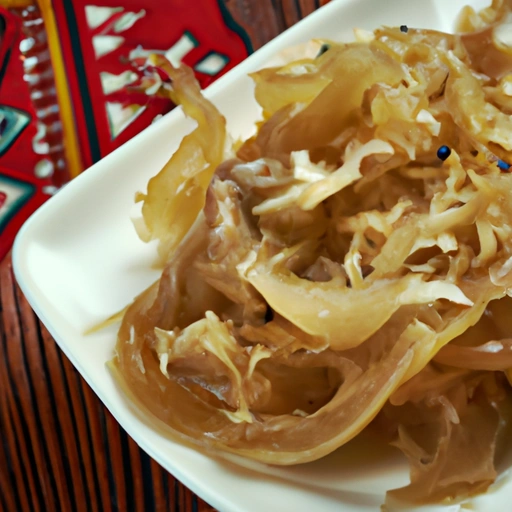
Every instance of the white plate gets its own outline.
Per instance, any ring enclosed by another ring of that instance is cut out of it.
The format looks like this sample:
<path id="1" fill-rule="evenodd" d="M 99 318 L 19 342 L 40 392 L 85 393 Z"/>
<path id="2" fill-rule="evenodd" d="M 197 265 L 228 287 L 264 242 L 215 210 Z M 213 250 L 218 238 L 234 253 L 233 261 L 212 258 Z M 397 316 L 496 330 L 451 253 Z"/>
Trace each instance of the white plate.
<path id="1" fill-rule="evenodd" d="M 124 307 L 131 299 L 157 278 L 158 273 L 150 268 L 156 247 L 140 243 L 129 220 L 135 191 L 144 189 L 149 178 L 159 171 L 192 125 L 184 119 L 181 110 L 176 109 L 76 179 L 42 207 L 27 221 L 16 240 L 13 259 L 16 277 L 30 303 L 65 353 L 122 426 L 147 453 L 204 499 L 223 512 L 295 511 L 357 512 L 378 510 L 386 489 L 407 483 L 407 468 L 399 454 L 388 448 L 376 449 L 370 441 L 363 439 L 320 461 L 293 468 L 265 468 L 260 472 L 217 461 L 165 438 L 137 413 L 117 388 L 104 363 L 112 357 L 117 325 L 86 338 L 83 333 L 89 327 Z M 372 29 L 384 24 L 451 30 L 457 13 L 467 0 L 335 0 L 274 40 L 208 88 L 207 95 L 226 116 L 230 132 L 235 136 L 250 134 L 259 112 L 252 95 L 253 87 L 247 73 L 262 67 L 283 49 L 318 37 L 351 40 L 353 27 Z M 492 511 L 509 510 L 493 499 Z M 485 6 L 485 1 L 469 0 L 476 7 Z M 481 510 L 488 510 L 490 496 L 485 498 Z M 507 484 L 500 493 L 512 497 Z M 458 511 L 459 505 L 442 510 Z"/>

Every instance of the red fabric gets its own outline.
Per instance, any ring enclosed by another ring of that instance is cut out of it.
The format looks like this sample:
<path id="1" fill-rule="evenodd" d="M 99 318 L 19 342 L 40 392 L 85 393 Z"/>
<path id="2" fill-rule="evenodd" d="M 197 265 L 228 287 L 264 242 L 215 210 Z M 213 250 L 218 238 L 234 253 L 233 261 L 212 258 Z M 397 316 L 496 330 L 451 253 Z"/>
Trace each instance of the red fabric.
<path id="1" fill-rule="evenodd" d="M 115 13 L 97 28 L 91 29 L 87 24 L 85 6 L 90 3 L 82 0 L 54 0 L 53 5 L 74 114 L 82 161 L 84 169 L 123 144 L 151 123 L 157 115 L 168 112 L 172 107 L 170 101 L 123 89 L 105 96 L 99 74 L 105 72 L 117 75 L 133 68 L 128 59 L 130 52 L 140 45 L 147 50 L 167 50 L 188 31 L 198 44 L 184 56 L 183 62 L 193 67 L 214 51 L 227 63 L 219 73 L 213 76 L 196 71 L 203 88 L 244 59 L 251 50 L 247 36 L 231 19 L 221 0 L 96 0 L 90 4 L 99 7 L 122 8 L 123 12 Z M 36 165 L 45 157 L 33 151 L 33 142 L 37 132 L 36 113 L 24 75 L 20 44 L 24 38 L 20 11 L 10 12 L 0 8 L 4 29 L 0 37 L 0 70 L 4 70 L 0 86 L 0 210 L 0 260 L 7 253 L 17 231 L 29 215 L 48 198 L 52 190 L 52 178 L 38 178 L 35 173 Z M 106 102 L 119 103 L 125 106 L 134 104 L 143 105 L 145 110 L 114 138 L 111 132 L 106 107 Z M 92 40 L 97 35 L 123 37 L 123 45 L 98 59 L 95 54 Z M 127 12 L 138 13 L 143 10 L 145 14 L 129 28 L 116 34 L 114 24 Z M 9 195 L 20 189 L 24 191 L 14 210 Z M 8 123 L 11 138 L 2 135 L 3 124 Z M 25 193 L 31 187 L 35 188 L 32 194 Z M 1 120 L 7 114 L 8 120 Z"/>

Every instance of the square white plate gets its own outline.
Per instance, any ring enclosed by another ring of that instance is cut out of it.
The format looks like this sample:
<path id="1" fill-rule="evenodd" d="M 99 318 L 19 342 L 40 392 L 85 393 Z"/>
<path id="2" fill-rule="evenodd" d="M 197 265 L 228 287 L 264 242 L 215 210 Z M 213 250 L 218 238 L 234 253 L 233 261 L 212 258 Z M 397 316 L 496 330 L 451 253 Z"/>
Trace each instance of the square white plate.
<path id="1" fill-rule="evenodd" d="M 27 221 L 16 240 L 13 258 L 16 277 L 30 303 L 65 353 L 119 422 L 144 450 L 201 497 L 223 512 L 295 511 L 357 512 L 378 510 L 386 489 L 407 483 L 407 468 L 398 454 L 389 448 L 378 453 L 364 438 L 320 461 L 293 468 L 261 468 L 260 472 L 217 461 L 163 437 L 136 413 L 116 386 L 104 363 L 112 357 L 117 325 L 88 337 L 83 334 L 86 329 L 121 309 L 159 276 L 151 267 L 155 254 L 155 245 L 145 245 L 137 238 L 130 219 L 135 191 L 144 190 L 150 177 L 157 173 L 193 125 L 184 118 L 180 109 L 176 109 L 73 181 L 42 207 Z M 456 15 L 468 0 L 335 0 L 271 42 L 211 86 L 206 93 L 227 118 L 229 131 L 235 136 L 249 136 L 259 115 L 248 73 L 264 66 L 283 49 L 319 37 L 350 41 L 353 27 L 372 29 L 384 24 L 452 30 Z M 469 0 L 477 8 L 486 6 L 486 0 Z M 492 510 L 510 510 L 505 504 L 502 509 L 493 498 Z M 458 511 L 459 505 L 442 510 Z"/>

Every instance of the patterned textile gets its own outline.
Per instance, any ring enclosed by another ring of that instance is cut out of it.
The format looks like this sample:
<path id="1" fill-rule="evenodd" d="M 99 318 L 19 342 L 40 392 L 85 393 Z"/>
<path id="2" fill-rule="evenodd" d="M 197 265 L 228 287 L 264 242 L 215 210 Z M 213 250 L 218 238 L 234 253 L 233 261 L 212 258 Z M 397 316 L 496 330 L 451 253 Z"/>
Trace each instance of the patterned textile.
<path id="1" fill-rule="evenodd" d="M 174 63 L 183 62 L 193 67 L 203 88 L 244 59 L 253 50 L 246 32 L 234 21 L 222 0 L 0 0 L 0 259 L 8 252 L 17 231 L 32 212 L 72 178 L 127 141 L 173 107 L 169 101 L 152 95 L 151 90 L 136 92 L 130 89 L 141 76 L 141 66 L 149 52 L 163 53 Z"/>

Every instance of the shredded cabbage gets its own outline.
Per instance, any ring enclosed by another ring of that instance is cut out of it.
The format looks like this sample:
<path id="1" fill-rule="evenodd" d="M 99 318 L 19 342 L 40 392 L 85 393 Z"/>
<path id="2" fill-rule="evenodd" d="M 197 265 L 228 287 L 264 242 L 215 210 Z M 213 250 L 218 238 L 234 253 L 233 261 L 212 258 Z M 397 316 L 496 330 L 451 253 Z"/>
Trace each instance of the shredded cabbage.
<path id="1" fill-rule="evenodd" d="M 138 297 L 124 314 L 111 367 L 128 393 L 167 425 L 172 435 L 199 448 L 231 452 L 270 464 L 296 464 L 315 460 L 335 450 L 368 427 L 376 428 L 406 454 L 411 466 L 411 485 L 389 492 L 385 504 L 463 499 L 486 489 L 495 479 L 501 437 L 510 426 L 512 350 L 512 179 L 508 163 L 512 163 L 512 53 L 503 28 L 510 17 L 512 1 L 498 0 L 480 13 L 465 8 L 460 19 L 461 35 L 424 30 L 382 28 L 371 34 L 356 30 L 357 43 L 332 43 L 324 54 L 252 74 L 263 116 L 255 136 L 233 148 L 233 158 L 226 160 L 225 120 L 201 94 L 189 68 L 174 68 L 160 56 L 150 62 L 168 74 L 170 82 L 162 82 L 160 94 L 168 94 L 198 125 L 137 200 L 143 201 L 141 239 L 158 241 L 158 252 L 164 267 L 160 281 Z"/>

